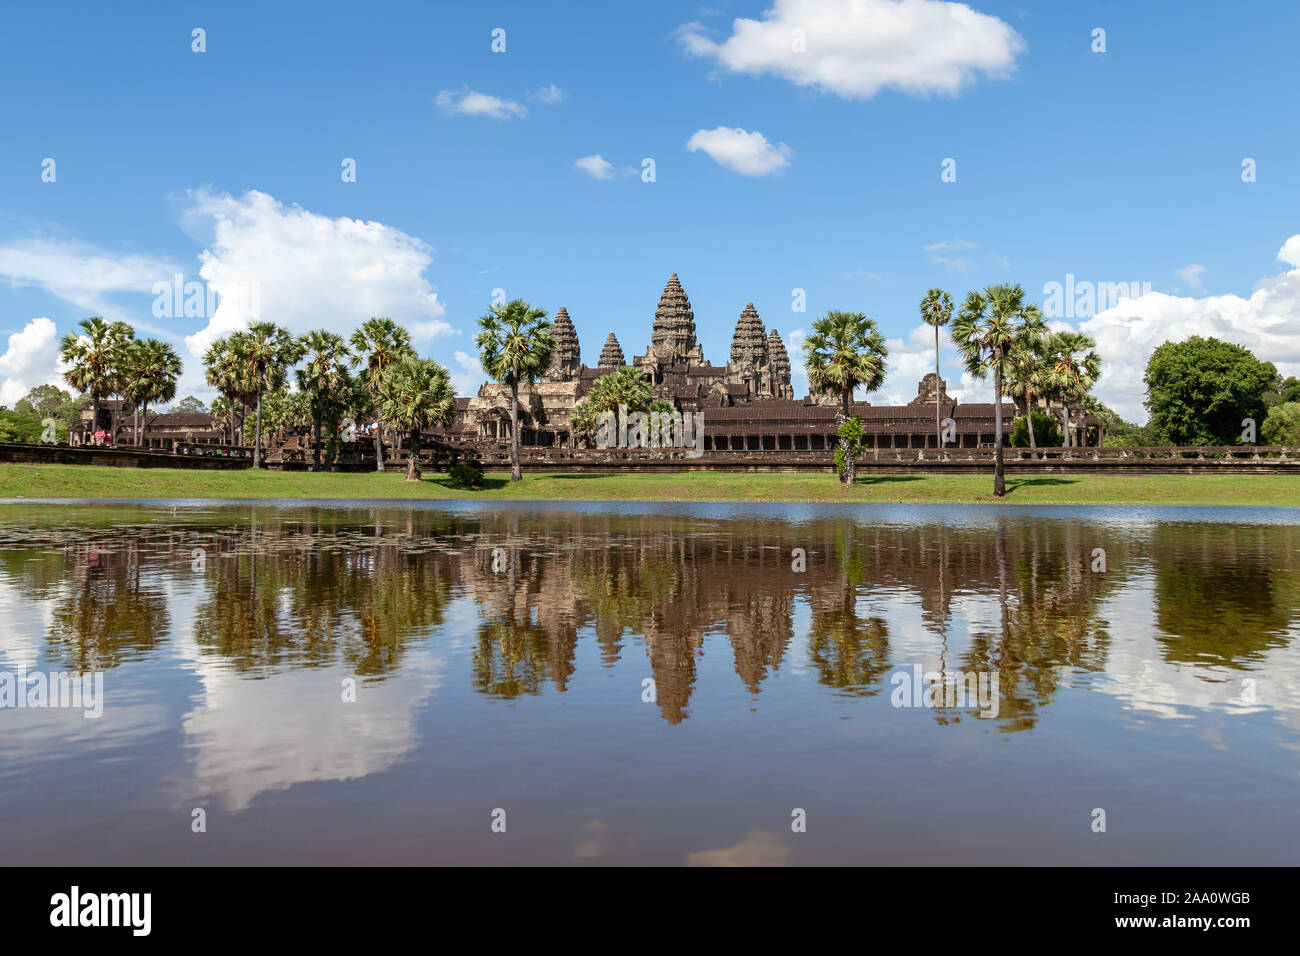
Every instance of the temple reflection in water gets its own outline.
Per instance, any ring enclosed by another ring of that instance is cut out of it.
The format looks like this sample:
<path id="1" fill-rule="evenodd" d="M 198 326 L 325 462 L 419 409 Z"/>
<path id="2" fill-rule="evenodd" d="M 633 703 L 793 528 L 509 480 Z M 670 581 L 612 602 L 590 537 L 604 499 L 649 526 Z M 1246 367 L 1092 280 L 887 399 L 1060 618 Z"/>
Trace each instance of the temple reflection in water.
<path id="1" fill-rule="evenodd" d="M 595 641 L 599 668 L 643 659 L 659 714 L 671 724 L 690 717 L 703 660 L 724 654 L 746 694 L 757 701 L 774 678 L 794 669 L 846 699 L 888 693 L 890 671 L 919 664 L 931 672 L 996 673 L 1002 699 L 996 725 L 1007 731 L 1034 726 L 1063 684 L 1094 687 L 1156 711 L 1163 707 L 1161 681 L 1199 679 L 1207 699 L 1235 673 L 1252 671 L 1295 636 L 1300 593 L 1300 528 L 1282 524 L 1116 523 L 984 515 L 977 521 L 948 520 L 941 510 L 899 521 L 861 520 L 851 511 L 794 521 L 754 514 L 504 509 L 448 511 L 376 508 L 330 509 L 224 508 L 198 515 L 159 515 L 133 527 L 83 525 L 76 530 L 40 522 L 7 528 L 0 559 L 9 585 L 49 607 L 46 646 L 53 666 L 102 670 L 156 654 L 183 626 L 199 659 L 254 681 L 297 669 L 343 666 L 364 682 L 382 682 L 399 673 L 411 648 L 432 639 L 468 642 L 472 687 L 504 701 L 569 691 L 579 675 L 579 645 Z M 1113 652 L 1115 630 L 1147 629 L 1166 674 L 1152 678 L 1151 659 Z M 448 625 L 448 610 L 458 601 L 473 608 L 464 630 Z M 933 716 L 941 722 L 966 719 L 970 711 L 939 707 Z M 1294 693 L 1294 670 L 1269 671 Z"/>

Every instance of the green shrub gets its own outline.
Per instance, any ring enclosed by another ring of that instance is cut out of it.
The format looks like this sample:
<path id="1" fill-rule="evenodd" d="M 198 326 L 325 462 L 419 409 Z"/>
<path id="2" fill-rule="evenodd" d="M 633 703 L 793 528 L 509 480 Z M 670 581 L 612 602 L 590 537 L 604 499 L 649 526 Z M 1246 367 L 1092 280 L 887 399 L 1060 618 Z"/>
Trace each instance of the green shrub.
<path id="1" fill-rule="evenodd" d="M 1300 446 L 1300 402 L 1285 402 L 1271 408 L 1260 430 L 1260 436 L 1264 445 Z"/>
<path id="2" fill-rule="evenodd" d="M 1057 447 L 1061 445 L 1062 435 L 1059 420 L 1040 411 L 1032 411 L 1035 443 L 1039 447 Z M 1013 447 L 1030 447 L 1029 434 L 1026 420 L 1022 415 L 1013 421 L 1011 433 L 1011 443 Z"/>
<path id="3" fill-rule="evenodd" d="M 481 487 L 483 483 L 483 472 L 472 465 L 461 462 L 452 466 L 449 473 L 450 482 L 454 485 L 460 487 L 474 488 Z"/>

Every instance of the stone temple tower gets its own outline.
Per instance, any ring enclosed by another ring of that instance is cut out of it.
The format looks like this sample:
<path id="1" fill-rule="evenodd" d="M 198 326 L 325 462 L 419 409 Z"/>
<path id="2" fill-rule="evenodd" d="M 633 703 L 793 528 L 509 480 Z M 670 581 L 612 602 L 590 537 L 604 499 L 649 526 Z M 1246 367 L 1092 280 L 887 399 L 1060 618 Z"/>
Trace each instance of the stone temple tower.
<path id="1" fill-rule="evenodd" d="M 756 369 L 766 363 L 767 355 L 767 342 L 763 324 L 752 302 L 748 302 L 741 313 L 734 329 L 730 354 L 731 363 L 738 368 Z"/>
<path id="2" fill-rule="evenodd" d="M 778 399 L 793 400 L 794 394 L 791 379 L 791 362 L 785 346 L 776 329 L 771 329 L 767 343 L 767 349 L 771 378 L 771 396 Z"/>
<path id="3" fill-rule="evenodd" d="M 576 330 L 565 307 L 560 307 L 556 313 L 552 325 L 552 332 L 555 342 L 555 347 L 550 365 L 542 381 L 559 382 L 572 380 L 579 372 L 581 365 L 580 348 Z"/>
<path id="4" fill-rule="evenodd" d="M 651 349 L 653 356 L 659 363 L 670 364 L 676 359 L 692 359 L 702 362 L 702 349 L 697 345 L 694 316 L 689 299 L 681 286 L 677 273 L 672 273 L 669 278 L 656 310 L 652 328 Z"/>
<path id="5" fill-rule="evenodd" d="M 616 368 L 626 364 L 623 351 L 615 335 L 612 331 L 608 335 L 601 352 L 598 362 L 598 368 Z"/>

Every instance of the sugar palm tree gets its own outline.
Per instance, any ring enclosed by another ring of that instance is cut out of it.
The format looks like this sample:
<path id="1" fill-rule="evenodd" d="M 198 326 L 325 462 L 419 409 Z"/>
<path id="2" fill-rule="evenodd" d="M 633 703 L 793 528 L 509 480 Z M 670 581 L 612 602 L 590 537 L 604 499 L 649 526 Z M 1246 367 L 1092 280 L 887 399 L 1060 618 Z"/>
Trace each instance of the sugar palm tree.
<path id="1" fill-rule="evenodd" d="M 939 330 L 948 323 L 952 316 L 953 306 L 951 295 L 943 289 L 933 288 L 926 293 L 920 304 L 920 310 L 923 320 L 934 328 L 935 342 L 935 378 L 936 449 L 942 446 L 941 436 L 939 387 L 940 373 Z"/>
<path id="2" fill-rule="evenodd" d="M 643 371 L 632 366 L 621 366 L 602 376 L 596 382 L 588 396 L 596 412 L 616 412 L 623 405 L 630 411 L 647 411 L 652 403 L 653 387 Z"/>
<path id="3" fill-rule="evenodd" d="M 297 343 L 305 366 L 297 371 L 298 386 L 311 399 L 313 407 L 313 471 L 321 471 L 321 428 L 325 415 L 325 403 L 328 396 L 343 390 L 348 383 L 347 367 L 352 357 L 342 336 L 325 330 L 314 330 L 303 336 Z"/>
<path id="4" fill-rule="evenodd" d="M 106 322 L 100 317 L 91 317 L 79 323 L 80 332 L 70 332 L 61 340 L 59 357 L 61 362 L 69 366 L 64 373 L 64 378 L 74 389 L 90 395 L 92 404 L 92 432 L 99 430 L 99 413 L 102 400 L 120 390 L 122 368 L 127 347 L 134 337 L 134 332 L 124 321 Z"/>
<path id="5" fill-rule="evenodd" d="M 952 338 L 964 357 L 967 372 L 983 380 L 992 370 L 994 383 L 995 453 L 994 495 L 1001 496 L 1005 494 L 1003 439 L 1004 433 L 1002 413 L 1003 383 L 1008 371 L 1009 356 L 1018 341 L 1030 341 L 1046 332 L 1040 308 L 1024 302 L 1025 291 L 1020 285 L 1002 284 L 987 287 L 984 292 L 970 291 L 952 327 Z"/>
<path id="6" fill-rule="evenodd" d="M 384 419 L 410 435 L 410 450 L 406 481 L 418 481 L 420 477 L 418 460 L 421 433 L 424 428 L 449 425 L 454 418 L 455 398 L 447 370 L 433 360 L 406 356 L 396 360 L 381 379 L 377 399 L 377 406 Z"/>
<path id="7" fill-rule="evenodd" d="M 206 383 L 218 390 L 225 399 L 228 411 L 230 445 L 236 444 L 236 405 L 243 406 L 252 389 L 249 385 L 245 368 L 232 348 L 231 337 L 223 337 L 215 340 L 205 352 L 203 359 Z"/>
<path id="8" fill-rule="evenodd" d="M 1045 393 L 1048 387 L 1045 363 L 1040 339 L 1036 345 L 1031 340 L 1019 341 L 1013 347 L 1008 357 L 1006 376 L 1003 385 L 1005 392 L 1014 398 L 1026 417 L 1031 452 L 1036 459 L 1036 439 L 1032 416 L 1037 398 Z"/>
<path id="9" fill-rule="evenodd" d="M 366 367 L 361 378 L 373 404 L 377 401 L 380 386 L 389 369 L 398 359 L 416 356 L 409 332 L 387 317 L 373 317 L 361 325 L 352 335 L 350 343 L 354 356 L 354 364 Z M 376 413 L 374 440 L 377 471 L 384 471 L 382 436 L 383 418 Z"/>
<path id="10" fill-rule="evenodd" d="M 132 436 L 136 444 L 147 439 L 147 414 L 150 404 L 170 401 L 175 397 L 177 380 L 182 370 L 182 363 L 172 346 L 159 340 L 150 338 L 131 342 L 125 353 L 122 386 L 123 396 L 136 407 L 135 426 L 139 433 Z"/>
<path id="11" fill-rule="evenodd" d="M 267 390 L 281 387 L 287 379 L 288 371 L 301 357 L 301 347 L 288 331 L 270 322 L 257 322 L 231 336 L 231 348 L 239 365 L 243 368 L 256 404 L 256 417 L 253 468 L 261 467 L 262 399 Z"/>
<path id="12" fill-rule="evenodd" d="M 1062 398 L 1065 445 L 1071 444 L 1070 418 L 1070 402 L 1082 403 L 1098 377 L 1100 369 L 1100 359 L 1095 350 L 1097 342 L 1082 332 L 1058 332 L 1051 335 L 1046 346 L 1049 359 L 1048 378 Z M 1085 428 L 1083 442 L 1086 448 L 1086 432 Z"/>
<path id="13" fill-rule="evenodd" d="M 879 388 L 884 382 L 887 352 L 884 339 L 873 320 L 861 313 L 830 311 L 812 324 L 812 333 L 804 341 L 805 363 L 811 391 L 839 395 L 841 402 L 840 424 L 851 418 L 851 400 L 856 389 L 863 388 L 869 392 Z M 841 480 L 848 485 L 856 481 L 855 463 L 847 439 L 841 438 L 845 465 Z"/>
<path id="14" fill-rule="evenodd" d="M 518 481 L 522 478 L 519 459 L 518 409 L 519 383 L 534 384 L 548 368 L 555 345 L 550 323 L 544 310 L 532 306 L 523 299 L 516 299 L 500 306 L 495 306 L 479 320 L 480 329 L 475 342 L 480 351 L 480 363 L 489 376 L 511 388 L 511 481 Z"/>

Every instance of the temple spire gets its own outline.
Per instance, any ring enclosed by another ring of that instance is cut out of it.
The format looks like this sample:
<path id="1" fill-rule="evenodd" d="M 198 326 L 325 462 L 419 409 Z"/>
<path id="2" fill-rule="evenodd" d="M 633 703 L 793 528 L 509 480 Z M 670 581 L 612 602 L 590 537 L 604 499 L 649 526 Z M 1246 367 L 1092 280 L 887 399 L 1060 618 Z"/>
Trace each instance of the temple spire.
<path id="1" fill-rule="evenodd" d="M 670 360 L 675 357 L 685 357 L 696 347 L 696 333 L 693 313 L 689 299 L 683 289 L 676 273 L 672 273 L 661 296 L 652 327 L 651 350 L 661 360 Z"/>
<path id="2" fill-rule="evenodd" d="M 754 368 L 765 363 L 767 342 L 763 324 L 752 302 L 748 302 L 741 312 L 734 329 L 730 352 L 731 362 L 738 366 Z"/>
<path id="3" fill-rule="evenodd" d="M 580 348 L 576 330 L 565 307 L 561 306 L 556 312 L 552 325 L 552 332 L 555 342 L 551 363 L 542 380 L 555 382 L 570 380 L 578 371 L 581 365 Z"/>
<path id="4" fill-rule="evenodd" d="M 607 337 L 600 355 L 598 363 L 598 368 L 615 368 L 625 364 L 624 354 L 615 335 L 612 331 Z"/>

